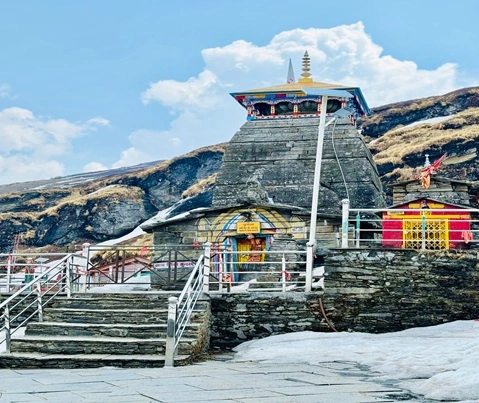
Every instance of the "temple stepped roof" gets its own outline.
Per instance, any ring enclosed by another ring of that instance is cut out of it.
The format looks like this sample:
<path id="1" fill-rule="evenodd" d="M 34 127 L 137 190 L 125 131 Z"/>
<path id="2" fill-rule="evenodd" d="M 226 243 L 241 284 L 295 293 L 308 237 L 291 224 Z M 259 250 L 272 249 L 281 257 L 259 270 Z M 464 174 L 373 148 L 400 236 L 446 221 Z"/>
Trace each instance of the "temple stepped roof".
<path id="1" fill-rule="evenodd" d="M 309 82 L 299 82 L 288 84 L 289 83 L 267 87 L 248 90 L 236 93 L 237 94 L 269 93 L 288 92 L 298 92 L 302 91 L 306 87 L 310 88 L 333 89 L 347 89 L 350 88 L 342 85 L 311 81 Z"/>

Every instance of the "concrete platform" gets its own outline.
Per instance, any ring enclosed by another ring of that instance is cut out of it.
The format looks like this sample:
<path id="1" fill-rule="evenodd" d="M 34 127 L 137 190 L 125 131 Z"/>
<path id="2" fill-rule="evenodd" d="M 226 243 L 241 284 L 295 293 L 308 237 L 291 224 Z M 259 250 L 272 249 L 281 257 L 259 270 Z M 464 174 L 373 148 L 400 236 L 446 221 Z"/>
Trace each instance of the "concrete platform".
<path id="1" fill-rule="evenodd" d="M 251 362 L 236 362 L 230 360 L 231 356 L 225 355 L 209 361 L 183 367 L 167 368 L 133 368 L 127 369 L 108 367 L 85 369 L 50 369 L 18 370 L 10 369 L 0 370 L 0 402 L 137 402 L 195 402 L 286 403 L 359 403 L 411 401 L 420 402 L 428 401 L 396 387 L 368 381 L 372 375 L 364 368 L 359 368 L 355 363 L 339 362 L 324 363 L 320 365 L 292 364 L 281 365 Z"/>

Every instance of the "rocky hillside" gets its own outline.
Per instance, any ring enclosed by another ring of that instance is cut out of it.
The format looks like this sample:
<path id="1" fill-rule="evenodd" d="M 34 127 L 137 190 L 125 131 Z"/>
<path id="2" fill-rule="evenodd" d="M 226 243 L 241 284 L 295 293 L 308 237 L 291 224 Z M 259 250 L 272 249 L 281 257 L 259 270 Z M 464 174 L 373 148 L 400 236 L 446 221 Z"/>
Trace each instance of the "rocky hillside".
<path id="1" fill-rule="evenodd" d="M 479 86 L 455 91 L 448 94 L 387 105 L 373 109 L 373 114 L 364 123 L 362 128 L 365 140 L 373 154 L 381 176 L 384 183 L 400 180 L 412 179 L 414 175 L 424 163 L 426 153 L 432 162 L 445 153 L 449 156 L 442 165 L 440 175 L 454 179 L 475 181 L 479 180 L 479 162 L 477 158 L 477 150 L 479 143 Z"/>
<path id="2" fill-rule="evenodd" d="M 22 247 L 37 247 L 47 245 L 67 246 L 73 243 L 97 242 L 122 236 L 159 211 L 171 206 L 183 198 L 184 202 L 174 211 L 178 213 L 195 207 L 211 205 L 212 193 L 216 173 L 222 164 L 222 157 L 226 143 L 215 147 L 203 148 L 171 160 L 122 169 L 49 180 L 0 186 L 0 251 L 8 251 L 16 234 L 22 234 Z M 477 155 L 479 140 L 479 86 L 455 91 L 448 94 L 387 105 L 373 109 L 373 115 L 363 122 L 362 131 L 365 141 L 372 152 L 384 184 L 394 181 L 411 179 L 424 163 L 426 153 L 432 162 L 446 152 L 448 157 L 441 167 L 440 175 L 460 180 L 479 181 L 479 162 Z"/>
<path id="3" fill-rule="evenodd" d="M 208 190 L 213 177 L 221 165 L 224 145 L 200 149 L 169 161 L 159 162 L 152 166 L 145 164 L 124 170 L 59 178 L 51 180 L 8 185 L 0 188 L 0 250 L 4 252 L 9 251 L 16 233 L 22 235 L 21 247 L 39 247 L 47 245 L 67 246 L 73 243 L 98 242 L 124 235 L 159 211 L 171 206 L 183 197 L 188 197 L 190 203 L 196 200 L 197 204 L 210 204 L 212 195 Z"/>

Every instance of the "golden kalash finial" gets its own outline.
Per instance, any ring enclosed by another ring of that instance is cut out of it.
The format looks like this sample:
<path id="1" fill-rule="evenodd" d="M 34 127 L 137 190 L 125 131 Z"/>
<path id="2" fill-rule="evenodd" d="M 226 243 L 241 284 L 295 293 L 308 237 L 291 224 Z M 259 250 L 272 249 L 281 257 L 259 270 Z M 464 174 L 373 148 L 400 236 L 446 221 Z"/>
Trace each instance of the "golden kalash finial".
<path id="1" fill-rule="evenodd" d="M 303 57 L 302 63 L 303 67 L 302 69 L 303 71 L 301 75 L 301 78 L 299 78 L 299 82 L 305 83 L 306 82 L 311 82 L 313 81 L 311 77 L 310 70 L 310 58 L 308 52 L 306 51 Z"/>

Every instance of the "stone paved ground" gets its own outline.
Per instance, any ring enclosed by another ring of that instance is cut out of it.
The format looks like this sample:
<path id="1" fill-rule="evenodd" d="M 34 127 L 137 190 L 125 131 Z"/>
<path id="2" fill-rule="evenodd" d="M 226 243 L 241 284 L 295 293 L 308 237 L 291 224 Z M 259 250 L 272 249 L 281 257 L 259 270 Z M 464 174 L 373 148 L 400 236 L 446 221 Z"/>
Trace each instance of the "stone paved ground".
<path id="1" fill-rule="evenodd" d="M 426 402 L 426 400 L 412 396 L 409 392 L 377 383 L 367 381 L 368 372 L 352 363 L 341 363 L 335 362 L 312 366 L 304 364 L 273 364 L 249 362 L 238 362 L 217 359 L 185 367 L 124 369 L 108 367 L 92 369 L 80 369 L 0 370 L 0 402 L 119 402 L 193 402 L 296 403 L 353 403 L 409 401 Z"/>

